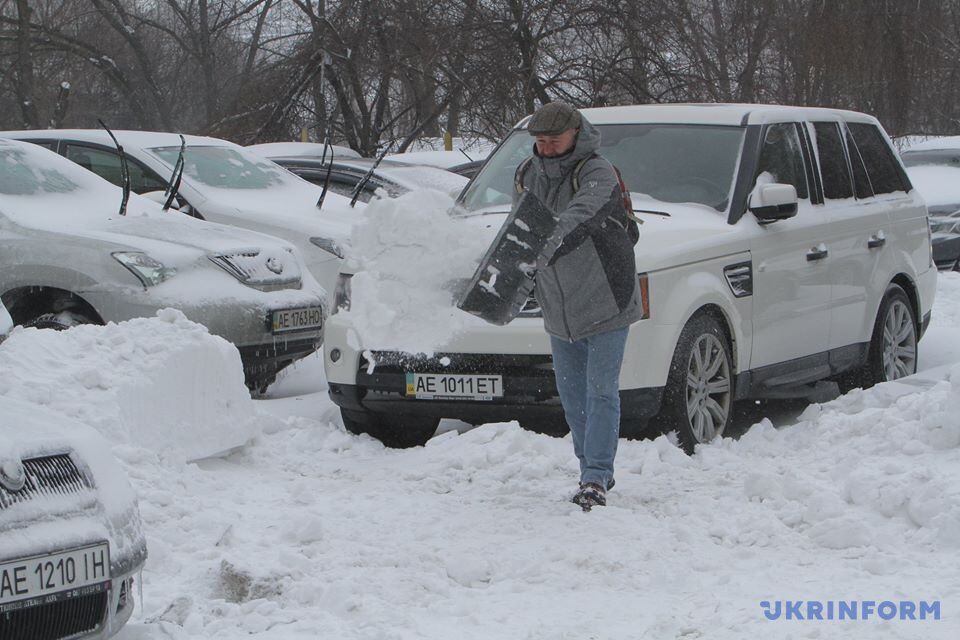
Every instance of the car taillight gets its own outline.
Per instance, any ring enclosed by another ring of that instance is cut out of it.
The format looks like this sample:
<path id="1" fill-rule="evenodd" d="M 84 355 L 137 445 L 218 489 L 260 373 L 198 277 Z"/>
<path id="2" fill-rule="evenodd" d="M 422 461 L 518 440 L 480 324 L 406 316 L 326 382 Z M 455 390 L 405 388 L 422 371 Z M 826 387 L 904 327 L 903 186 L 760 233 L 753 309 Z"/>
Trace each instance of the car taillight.
<path id="1" fill-rule="evenodd" d="M 927 227 L 928 235 L 928 240 L 929 256 L 930 260 L 929 264 L 931 267 L 935 267 L 934 252 L 932 242 L 932 230 L 929 215 L 927 219 L 928 223 Z"/>

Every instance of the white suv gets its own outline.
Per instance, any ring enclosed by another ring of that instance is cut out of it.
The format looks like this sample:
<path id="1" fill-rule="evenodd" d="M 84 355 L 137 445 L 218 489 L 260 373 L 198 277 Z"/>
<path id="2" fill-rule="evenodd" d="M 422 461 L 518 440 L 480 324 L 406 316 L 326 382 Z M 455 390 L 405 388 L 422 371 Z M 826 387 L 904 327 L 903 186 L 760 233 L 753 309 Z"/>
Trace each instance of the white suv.
<path id="1" fill-rule="evenodd" d="M 756 105 L 651 105 L 588 109 L 582 112 L 602 133 L 601 153 L 619 168 L 632 193 L 636 214 L 643 222 L 636 254 L 645 317 L 631 326 L 620 380 L 623 433 L 645 424 L 676 431 L 686 450 L 722 434 L 729 422 L 734 399 L 807 394 L 815 382 L 830 379 L 849 389 L 912 374 L 917 368 L 917 342 L 929 322 L 936 284 L 925 204 L 910 183 L 880 124 L 873 117 L 848 111 Z M 431 436 L 441 416 L 477 423 L 510 420 L 540 432 L 562 432 L 565 428 L 552 369 L 549 342 L 535 308 L 530 308 L 505 328 L 476 323 L 430 358 L 382 350 L 358 337 L 343 315 L 333 316 L 325 332 L 325 363 L 331 398 L 340 406 L 347 429 L 371 434 L 394 446 L 417 445 Z M 503 141 L 459 199 L 463 215 L 499 224 L 510 208 L 515 168 L 533 149 L 524 121 Z M 488 392 L 471 395 L 468 383 L 449 395 L 418 394 L 409 379 L 439 382 L 452 375 L 483 378 Z M 366 351 L 376 362 L 373 368 L 361 355 Z"/>

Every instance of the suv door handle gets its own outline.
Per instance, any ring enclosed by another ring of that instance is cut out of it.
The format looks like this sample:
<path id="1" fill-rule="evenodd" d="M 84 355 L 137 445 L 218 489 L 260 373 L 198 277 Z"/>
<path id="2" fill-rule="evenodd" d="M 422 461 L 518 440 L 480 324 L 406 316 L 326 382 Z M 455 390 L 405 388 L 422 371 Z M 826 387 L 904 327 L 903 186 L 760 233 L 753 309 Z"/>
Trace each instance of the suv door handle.
<path id="1" fill-rule="evenodd" d="M 886 241 L 885 234 L 881 231 L 869 237 L 867 245 L 869 249 L 881 248 L 885 245 Z"/>
<path id="2" fill-rule="evenodd" d="M 806 254 L 807 261 L 816 261 L 824 259 L 828 256 L 828 251 L 825 245 L 821 243 L 821 244 L 814 247 Z"/>

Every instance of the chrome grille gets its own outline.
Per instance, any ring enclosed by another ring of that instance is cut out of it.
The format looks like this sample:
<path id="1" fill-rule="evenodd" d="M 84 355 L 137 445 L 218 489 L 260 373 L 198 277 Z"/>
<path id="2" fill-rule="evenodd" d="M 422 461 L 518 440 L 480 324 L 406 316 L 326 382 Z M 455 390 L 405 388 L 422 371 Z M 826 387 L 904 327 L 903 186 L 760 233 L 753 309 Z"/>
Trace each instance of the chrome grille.
<path id="1" fill-rule="evenodd" d="M 59 640 L 93 632 L 102 626 L 106 616 L 109 592 L 105 587 L 98 593 L 63 599 L 36 606 L 7 611 L 0 610 L 0 638 L 7 640 Z"/>
<path id="2" fill-rule="evenodd" d="M 261 255 L 259 250 L 252 249 L 228 254 L 213 255 L 209 256 L 210 260 L 245 284 L 259 288 L 264 288 L 269 290 L 288 287 L 292 285 L 299 285 L 301 278 L 299 266 L 291 254 L 270 257 Z M 283 270 L 279 275 L 268 268 L 268 262 L 273 259 L 282 266 Z"/>
<path id="3" fill-rule="evenodd" d="M 93 487 L 80 471 L 68 453 L 23 460 L 26 478 L 24 488 L 13 493 L 0 485 L 0 509 L 5 509 L 16 503 L 26 502 L 35 498 L 66 495 L 80 493 Z M 0 638 L 6 637 L 0 633 Z"/>

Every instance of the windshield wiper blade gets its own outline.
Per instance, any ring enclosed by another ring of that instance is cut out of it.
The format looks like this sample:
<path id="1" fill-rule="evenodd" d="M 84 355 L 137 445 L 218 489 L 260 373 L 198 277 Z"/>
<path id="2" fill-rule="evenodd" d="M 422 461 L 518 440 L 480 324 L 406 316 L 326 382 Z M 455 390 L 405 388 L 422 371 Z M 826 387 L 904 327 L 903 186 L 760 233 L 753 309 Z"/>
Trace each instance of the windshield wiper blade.
<path id="1" fill-rule="evenodd" d="M 121 165 L 122 195 L 122 200 L 119 215 L 125 216 L 130 193 L 130 179 L 129 168 L 126 156 L 122 147 L 113 133 L 102 120 L 98 119 L 98 123 L 106 130 L 108 134 L 115 144 Z"/>
<path id="2" fill-rule="evenodd" d="M 330 152 L 330 160 L 327 165 L 327 169 L 321 194 L 316 204 L 317 208 L 321 210 L 327 193 L 329 189 L 329 185 L 331 177 L 333 158 L 333 149 L 329 137 L 329 127 L 328 127 L 325 135 L 321 161 L 321 167 L 326 160 L 328 148 Z"/>
<path id="3" fill-rule="evenodd" d="M 669 213 L 663 211 L 642 209 L 636 209 L 636 208 L 632 210 L 636 213 L 644 213 L 657 215 L 667 217 L 671 217 Z"/>
<path id="4" fill-rule="evenodd" d="M 380 163 L 384 158 L 390 147 L 390 145 L 385 145 L 383 150 L 376 159 L 373 164 L 354 189 L 351 199 L 350 206 L 353 207 L 367 183 L 370 179 Z"/>
<path id="5" fill-rule="evenodd" d="M 179 134 L 181 142 L 179 154 L 165 195 L 165 200 L 162 209 L 164 212 L 168 211 L 172 204 L 175 197 L 178 193 L 185 164 L 184 158 L 185 154 L 185 139 L 183 135 Z"/>

